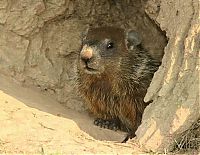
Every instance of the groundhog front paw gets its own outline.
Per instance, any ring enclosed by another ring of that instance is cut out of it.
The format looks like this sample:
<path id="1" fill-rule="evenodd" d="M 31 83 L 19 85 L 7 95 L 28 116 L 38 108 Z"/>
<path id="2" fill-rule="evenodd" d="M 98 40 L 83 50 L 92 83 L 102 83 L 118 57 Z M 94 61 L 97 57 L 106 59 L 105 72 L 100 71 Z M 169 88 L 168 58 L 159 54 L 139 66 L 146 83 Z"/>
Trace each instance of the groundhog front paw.
<path id="1" fill-rule="evenodd" d="M 114 119 L 108 120 L 100 119 L 102 118 L 98 118 L 94 120 L 94 124 L 97 126 L 101 127 L 102 128 L 106 128 L 112 130 L 114 130 L 115 131 L 120 129 L 119 122 L 118 121 Z"/>

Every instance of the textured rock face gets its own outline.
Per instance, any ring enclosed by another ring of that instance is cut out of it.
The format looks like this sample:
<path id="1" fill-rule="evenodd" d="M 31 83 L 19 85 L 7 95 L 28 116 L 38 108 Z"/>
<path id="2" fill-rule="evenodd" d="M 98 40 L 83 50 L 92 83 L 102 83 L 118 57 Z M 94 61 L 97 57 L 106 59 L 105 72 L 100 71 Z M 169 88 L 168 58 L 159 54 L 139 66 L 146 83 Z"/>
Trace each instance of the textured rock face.
<path id="1" fill-rule="evenodd" d="M 109 25 L 122 27 L 128 29 L 135 29 L 142 34 L 144 47 L 156 58 L 161 60 L 165 46 L 165 55 L 162 62 L 162 65 L 156 74 L 147 94 L 145 100 L 147 101 L 153 99 L 154 101 L 145 111 L 142 125 L 140 127 L 137 132 L 138 139 L 146 148 L 155 151 L 162 150 L 171 146 L 172 143 L 180 133 L 188 128 L 199 116 L 198 82 L 199 60 L 198 49 L 199 51 L 199 39 L 198 0 L 178 1 L 172 0 L 168 1 L 162 0 L 132 0 L 119 1 L 111 0 L 74 1 L 68 0 L 33 0 L 20 0 L 16 1 L 6 0 L 0 1 L 0 72 L 4 74 L 13 76 L 16 79 L 29 85 L 33 84 L 50 93 L 60 102 L 71 108 L 80 111 L 84 109 L 81 100 L 77 95 L 74 88 L 76 75 L 76 59 L 81 43 L 81 34 L 89 26 L 96 26 Z M 169 41 L 167 47 L 165 34 L 158 27 L 165 31 Z"/>
<path id="2" fill-rule="evenodd" d="M 163 49 L 166 43 L 165 37 L 145 14 L 141 9 L 143 5 L 138 1 L 133 2 L 127 1 L 122 2 L 120 1 L 108 1 L 104 0 L 98 1 L 78 1 L 74 2 L 67 0 L 50 0 L 46 1 L 40 0 L 33 1 L 29 0 L 21 0 L 14 2 L 7 0 L 3 0 L 0 4 L 0 21 L 1 25 L 0 30 L 1 34 L 0 39 L 0 69 L 8 75 L 10 74 L 19 80 L 28 84 L 33 84 L 39 87 L 43 90 L 55 95 L 57 100 L 69 107 L 78 110 L 82 110 L 82 104 L 74 90 L 75 80 L 76 76 L 75 72 L 76 68 L 76 57 L 80 47 L 81 41 L 81 33 L 85 31 L 90 26 L 112 25 L 115 26 L 124 27 L 128 29 L 137 29 L 143 37 L 144 46 L 148 49 L 153 56 L 161 60 L 163 53 Z"/>
<path id="3" fill-rule="evenodd" d="M 190 127 L 195 121 L 200 118 L 199 88 L 199 59 L 200 61 L 199 52 L 199 42 L 200 40 L 199 35 L 200 31 L 199 20 L 199 11 L 198 0 L 194 1 L 190 0 L 186 1 L 161 1 L 159 14 L 154 19 L 159 23 L 162 29 L 166 31 L 166 34 L 169 39 L 168 45 L 165 49 L 165 54 L 160 68 L 154 76 L 153 80 L 144 101 L 154 100 L 154 102 L 147 107 L 143 116 L 143 122 L 136 133 L 139 141 L 148 149 L 155 151 L 164 151 L 164 149 L 171 150 L 175 141 L 180 135 L 184 131 Z"/>
<path id="4" fill-rule="evenodd" d="M 0 69 L 5 71 L 9 71 L 13 73 L 15 72 L 22 73 L 24 70 L 25 63 L 26 53 L 28 47 L 29 41 L 26 39 L 19 36 L 12 32 L 7 30 L 2 26 L 0 26 L 0 32 L 1 36 L 0 45 Z"/>

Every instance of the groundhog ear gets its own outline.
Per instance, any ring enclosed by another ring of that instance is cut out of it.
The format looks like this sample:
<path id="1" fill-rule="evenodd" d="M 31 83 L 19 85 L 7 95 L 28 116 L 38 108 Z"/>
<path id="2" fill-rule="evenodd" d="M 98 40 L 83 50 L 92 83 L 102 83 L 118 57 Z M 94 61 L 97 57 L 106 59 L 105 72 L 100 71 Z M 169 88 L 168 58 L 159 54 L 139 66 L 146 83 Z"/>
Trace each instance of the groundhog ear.
<path id="1" fill-rule="evenodd" d="M 141 44 L 142 40 L 142 39 L 139 33 L 134 30 L 129 30 L 127 33 L 126 38 L 127 42 L 127 46 L 128 48 L 132 46 L 136 46 Z"/>

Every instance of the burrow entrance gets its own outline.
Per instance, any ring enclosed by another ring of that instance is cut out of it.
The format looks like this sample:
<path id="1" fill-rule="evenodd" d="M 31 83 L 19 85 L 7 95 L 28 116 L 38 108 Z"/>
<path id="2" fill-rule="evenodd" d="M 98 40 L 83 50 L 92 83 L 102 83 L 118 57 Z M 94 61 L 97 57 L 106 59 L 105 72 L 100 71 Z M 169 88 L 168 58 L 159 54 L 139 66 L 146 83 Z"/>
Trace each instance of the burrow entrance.
<path id="1" fill-rule="evenodd" d="M 187 35 L 191 37 L 189 31 L 191 20 L 196 18 L 195 7 L 193 8 L 189 5 L 181 5 L 176 2 L 164 3 L 161 11 L 161 6 L 162 1 L 140 0 L 115 0 L 67 1 L 63 0 L 58 2 L 50 1 L 39 1 L 29 2 L 22 4 L 22 2 L 12 3 L 7 2 L 1 7 L 5 16 L 0 20 L 0 30 L 3 37 L 0 48 L 1 64 L 0 69 L 2 73 L 13 76 L 19 81 L 28 85 L 33 85 L 39 87 L 42 91 L 52 95 L 62 104 L 69 108 L 81 112 L 86 110 L 82 100 L 77 94 L 74 87 L 76 76 L 76 64 L 77 53 L 80 49 L 81 41 L 81 33 L 88 27 L 110 26 L 121 27 L 127 29 L 133 29 L 139 32 L 143 39 L 142 43 L 145 49 L 151 53 L 152 56 L 161 62 L 164 54 L 164 49 L 167 45 L 168 40 L 164 31 L 159 28 L 160 24 L 157 18 L 162 10 L 162 18 L 169 17 L 164 20 L 165 31 L 170 26 L 168 36 L 172 37 L 171 44 L 168 48 L 169 53 L 165 53 L 169 58 L 168 65 L 165 55 L 165 75 L 163 70 L 160 70 L 153 81 L 153 86 L 162 90 L 159 95 L 166 97 L 157 99 L 162 107 L 155 112 L 159 113 L 164 108 L 163 117 L 159 120 L 164 120 L 165 114 L 167 117 L 167 111 L 164 107 L 171 105 L 171 109 L 177 109 L 171 103 L 178 100 L 174 94 L 181 96 L 178 88 L 183 89 L 183 85 L 177 86 L 173 93 L 174 97 L 170 97 L 168 90 L 173 90 L 171 86 L 175 85 L 174 83 L 179 83 L 179 72 L 182 72 L 181 67 L 175 67 L 169 65 L 175 65 L 184 67 L 184 63 L 195 64 L 196 59 L 183 59 L 188 57 L 184 55 L 183 50 L 187 49 L 184 39 Z M 195 65 L 187 65 L 192 72 L 191 75 L 183 73 L 181 77 L 189 81 L 193 81 L 197 83 Z M 167 83 L 162 89 L 158 87 L 156 83 L 162 85 L 162 81 L 158 74 L 163 75 L 164 79 L 171 70 L 175 73 L 169 75 Z M 183 127 L 188 128 L 193 123 L 194 117 L 188 115 L 188 119 L 191 123 Z M 193 46 L 194 48 L 187 51 L 194 51 L 193 55 L 197 58 L 197 46 Z M 180 99 L 178 103 L 187 103 L 187 95 Z M 176 115 L 184 113 L 184 107 L 180 105 L 182 109 L 176 113 L 175 110 L 169 112 L 174 112 Z M 198 116 L 197 110 L 198 105 L 193 108 L 187 108 L 196 110 L 189 113 Z M 149 108 L 144 117 L 152 116 L 153 111 Z M 185 88 L 183 92 L 190 94 L 189 88 L 184 84 Z M 142 138 L 141 133 L 146 133 L 145 130 L 140 129 L 140 133 L 138 133 L 138 137 Z M 171 18 L 175 21 L 179 21 L 179 28 L 176 23 L 170 23 Z M 170 98 L 169 103 L 163 104 L 166 98 Z M 151 122 L 156 128 L 159 121 Z M 197 91 L 198 84 L 190 90 Z M 198 100 L 192 101 L 193 105 L 197 104 Z M 158 136 L 165 131 L 158 131 Z M 171 16 L 168 16 L 168 11 L 171 11 Z M 9 51 L 15 51 L 12 55 Z M 171 53 L 173 49 L 176 53 Z M 161 137 L 161 141 L 166 138 Z M 181 128 L 179 132 L 184 131 Z M 174 5 L 176 8 L 171 9 Z M 174 33 L 176 36 L 170 35 Z M 193 83 L 191 82 L 190 85 L 193 86 Z"/>

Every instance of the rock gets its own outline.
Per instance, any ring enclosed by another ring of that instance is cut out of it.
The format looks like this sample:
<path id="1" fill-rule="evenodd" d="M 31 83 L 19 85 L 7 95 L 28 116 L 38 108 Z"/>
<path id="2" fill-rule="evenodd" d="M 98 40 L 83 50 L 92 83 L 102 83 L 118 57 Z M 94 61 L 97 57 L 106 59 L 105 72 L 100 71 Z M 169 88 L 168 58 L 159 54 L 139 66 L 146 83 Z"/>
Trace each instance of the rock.
<path id="1" fill-rule="evenodd" d="M 44 22 L 38 15 L 46 9 L 42 0 L 37 0 L 33 1 L 29 0 L 20 0 L 15 3 L 11 3 L 10 5 L 10 9 L 7 13 L 9 14 L 5 23 L 5 27 L 9 30 L 10 30 L 20 35 L 24 35 L 27 36 L 32 33 L 39 31 L 39 29 L 43 26 Z"/>
<path id="2" fill-rule="evenodd" d="M 11 74 L 20 73 L 22 73 L 24 70 L 27 49 L 29 44 L 29 41 L 26 39 L 22 37 L 17 35 L 14 33 L 7 30 L 2 26 L 0 26 L 0 66 L 0 70 L 6 71 L 8 75 L 10 71 Z"/>
<path id="3" fill-rule="evenodd" d="M 82 23 L 76 20 L 71 20 L 69 21 L 61 22 L 60 24 L 54 23 L 50 24 L 46 27 L 42 29 L 42 33 L 40 33 L 32 37 L 29 50 L 28 65 L 25 74 L 29 80 L 31 79 L 35 85 L 41 87 L 41 89 L 46 90 L 52 93 L 53 92 L 56 94 L 56 98 L 61 102 L 70 107 L 73 108 L 70 102 L 75 102 L 74 84 L 73 81 L 76 75 L 75 72 L 76 68 L 75 61 L 77 55 L 77 51 L 79 50 L 81 42 L 80 37 L 81 33 L 85 27 Z M 80 102 L 76 105 L 80 105 Z"/>
<path id="4" fill-rule="evenodd" d="M 0 3 L 0 23 L 3 24 L 4 24 L 8 16 L 9 15 L 7 10 L 8 6 L 8 1 L 6 0 L 1 0 Z"/>
<path id="5" fill-rule="evenodd" d="M 172 150 L 176 139 L 194 123 L 200 118 L 199 91 L 199 63 L 198 65 L 199 57 L 199 34 L 200 32 L 198 20 L 198 1 L 162 1 L 160 13 L 156 19 L 160 24 L 162 29 L 165 30 L 170 42 L 165 49 L 165 54 L 161 66 L 155 75 L 145 98 L 145 101 L 155 100 L 155 101 L 146 108 L 143 117 L 142 124 L 137 130 L 136 134 L 141 144 L 145 146 L 148 150 L 164 152 L 166 149 L 170 151 Z"/>
<path id="6" fill-rule="evenodd" d="M 68 7 L 69 0 L 50 0 L 46 1 L 45 5 L 45 9 L 47 9 L 41 14 L 41 18 L 45 21 L 48 21 L 60 15 L 64 14 L 65 11 Z"/>
<path id="7" fill-rule="evenodd" d="M 81 41 L 81 34 L 89 26 L 114 26 L 137 30 L 142 35 L 143 41 L 143 45 L 152 56 L 157 59 L 162 60 L 162 64 L 155 75 L 145 98 L 145 101 L 155 100 L 145 110 L 142 123 L 136 133 L 138 140 L 146 149 L 161 152 L 165 149 L 171 150 L 176 139 L 196 121 L 199 116 L 198 80 L 199 66 L 199 41 L 198 0 L 182 0 L 178 1 L 170 0 L 167 1 L 163 0 L 108 1 L 104 0 L 100 1 L 96 0 L 89 1 L 49 0 L 17 0 L 19 1 L 1 0 L 0 5 L 0 73 L 13 76 L 19 81 L 23 81 L 27 85 L 35 85 L 45 92 L 56 98 L 59 102 L 72 109 L 80 111 L 86 110 L 83 106 L 82 101 L 76 92 L 75 82 L 76 78 L 76 67 L 77 55 L 80 49 Z"/>

